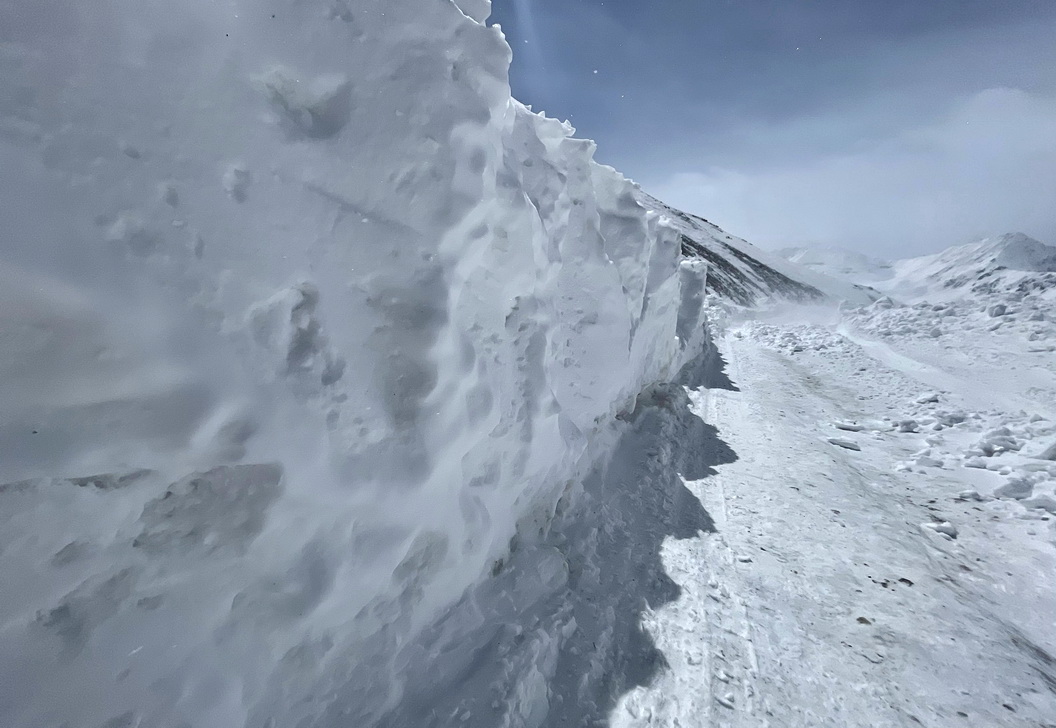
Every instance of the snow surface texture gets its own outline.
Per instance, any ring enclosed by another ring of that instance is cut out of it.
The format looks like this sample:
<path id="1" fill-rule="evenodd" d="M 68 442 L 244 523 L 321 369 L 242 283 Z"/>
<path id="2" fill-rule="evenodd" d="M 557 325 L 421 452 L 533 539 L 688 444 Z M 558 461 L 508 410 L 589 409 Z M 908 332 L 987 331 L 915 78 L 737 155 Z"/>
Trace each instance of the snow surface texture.
<path id="1" fill-rule="evenodd" d="M 987 495 L 1018 500 L 1028 507 L 1052 511 L 1055 470 L 1044 462 L 1052 459 L 1056 431 L 1044 414 L 1056 411 L 1056 278 L 1056 249 L 1019 233 L 1010 233 L 927 256 L 894 262 L 885 280 L 873 280 L 876 286 L 892 293 L 864 307 L 843 307 L 840 333 L 858 341 L 874 356 L 897 368 L 912 370 L 916 378 L 936 388 L 920 396 L 905 416 L 890 424 L 900 432 L 948 432 L 928 438 L 927 446 L 896 466 L 903 471 L 959 466 L 996 472 L 1006 479 Z M 830 268 L 850 259 L 847 274 L 860 280 L 871 278 L 862 261 L 841 251 L 807 250 L 794 253 L 793 259 Z M 956 391 L 973 406 L 973 410 L 950 409 L 945 392 Z M 785 332 L 783 338 L 801 351 L 805 346 L 794 332 Z M 1032 499 L 1036 485 L 1040 495 Z M 956 434 L 959 429 L 973 434 Z"/>
<path id="2" fill-rule="evenodd" d="M 670 592 L 656 556 L 667 527 L 689 536 L 707 525 L 701 517 L 672 518 L 684 488 L 668 466 L 677 455 L 659 430 L 693 426 L 681 390 L 663 388 L 703 346 L 703 263 L 681 260 L 679 233 L 637 202 L 634 185 L 591 160 L 593 144 L 511 100 L 507 80 L 510 50 L 498 29 L 485 27 L 487 0 L 419 0 L 384 5 L 343 1 L 57 0 L 0 4 L 0 226 L 5 236 L 0 287 L 0 572 L 4 586 L 0 602 L 0 724 L 7 726 L 196 726 L 537 725 L 563 715 L 576 725 L 601 717 L 618 692 L 646 680 L 658 663 L 635 617 L 645 603 Z M 653 454 L 658 479 L 614 504 L 604 495 L 625 472 L 604 467 L 617 441 Z M 646 511 L 656 513 L 641 549 L 628 531 Z"/>
<path id="3" fill-rule="evenodd" d="M 612 726 L 727 726 L 734 727 L 903 726 L 1037 727 L 1051 725 L 1056 709 L 1056 449 L 1056 356 L 1036 348 L 1056 306 L 1041 284 L 1047 274 L 1038 272 L 1007 288 L 963 286 L 957 299 L 942 303 L 883 299 L 862 307 L 785 306 L 771 311 L 744 311 L 710 298 L 706 301 L 720 365 L 725 357 L 726 386 L 714 367 L 708 385 L 689 389 L 690 409 L 716 430 L 712 448 L 724 452 L 706 478 L 686 472 L 686 486 L 703 504 L 715 528 L 697 537 L 664 542 L 663 568 L 682 589 L 678 598 L 642 615 L 645 627 L 669 665 L 653 682 L 623 694 L 611 718 Z M 931 291 L 950 296 L 940 279 Z M 1019 295 L 1024 282 L 1035 294 Z"/>

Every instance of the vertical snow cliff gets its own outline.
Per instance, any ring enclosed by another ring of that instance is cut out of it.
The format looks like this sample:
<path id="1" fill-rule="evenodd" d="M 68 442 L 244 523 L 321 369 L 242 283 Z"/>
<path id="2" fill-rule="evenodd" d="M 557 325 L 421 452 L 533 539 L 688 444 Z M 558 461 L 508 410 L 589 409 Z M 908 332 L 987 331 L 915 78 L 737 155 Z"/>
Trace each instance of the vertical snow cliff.
<path id="1" fill-rule="evenodd" d="M 470 589 L 509 567 L 512 551 L 544 538 L 562 497 L 569 500 L 617 440 L 619 415 L 650 385 L 668 380 L 700 345 L 700 271 L 680 262 L 678 234 L 637 203 L 631 183 L 592 161 L 593 144 L 511 100 L 507 79 L 510 50 L 498 29 L 486 27 L 487 0 L 407 0 L 391 3 L 344 0 L 3 0 L 0 4 L 0 517 L 0 724 L 7 726 L 366 726 L 406 711 L 408 673 L 457 650 L 434 626 Z M 545 715 L 547 659 L 538 658 L 504 712 L 509 725 L 536 725 Z M 567 570 L 559 554 L 533 560 L 533 576 L 493 599 L 526 599 Z M 462 622 L 486 619 L 463 607 Z"/>

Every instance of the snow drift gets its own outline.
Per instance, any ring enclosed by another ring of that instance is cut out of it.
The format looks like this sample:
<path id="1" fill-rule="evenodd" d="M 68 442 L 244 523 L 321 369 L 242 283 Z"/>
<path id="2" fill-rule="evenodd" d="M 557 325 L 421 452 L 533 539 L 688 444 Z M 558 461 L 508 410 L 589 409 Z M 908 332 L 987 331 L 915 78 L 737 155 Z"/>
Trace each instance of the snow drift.
<path id="1" fill-rule="evenodd" d="M 567 557 L 541 547 L 499 586 L 482 588 L 546 535 L 554 516 L 606 459 L 643 390 L 671 379 L 702 344 L 702 263 L 681 261 L 679 233 L 637 202 L 634 185 L 592 160 L 593 144 L 511 100 L 507 79 L 510 50 L 498 29 L 486 27 L 487 0 L 419 0 L 381 5 L 340 0 L 183 0 L 57 0 L 0 5 L 0 230 L 4 231 L 0 312 L 0 572 L 5 586 L 0 601 L 0 723 L 10 726 L 283 726 L 409 724 L 443 721 L 411 678 L 468 668 L 485 647 L 459 645 L 460 636 L 569 577 Z M 523 676 L 485 724 L 537 725 L 544 719 L 555 660 L 542 638 L 524 655 Z M 603 609 L 592 612 L 602 633 L 618 619 Z"/>

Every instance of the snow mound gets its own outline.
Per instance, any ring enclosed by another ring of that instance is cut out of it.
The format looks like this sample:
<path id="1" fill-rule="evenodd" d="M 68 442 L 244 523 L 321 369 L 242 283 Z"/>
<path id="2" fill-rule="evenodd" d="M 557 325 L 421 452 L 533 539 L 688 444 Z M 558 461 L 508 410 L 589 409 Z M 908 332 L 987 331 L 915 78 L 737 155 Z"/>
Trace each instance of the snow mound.
<path id="1" fill-rule="evenodd" d="M 510 50 L 499 29 L 486 27 L 487 0 L 415 0 L 378 7 L 346 0 L 261 1 L 59 0 L 0 9 L 0 192 L 0 225 L 7 237 L 0 268 L 0 575 L 2 579 L 0 725 L 301 726 L 424 724 L 434 703 L 468 716 L 461 697 L 498 705 L 477 724 L 539 725 L 561 646 L 578 628 L 569 614 L 528 634 L 505 622 L 563 587 L 572 555 L 543 544 L 559 511 L 572 509 L 587 477 L 606 461 L 640 393 L 668 380 L 704 345 L 701 305 L 706 265 L 681 259 L 681 234 L 637 200 L 633 184 L 592 160 L 593 144 L 511 100 L 507 78 Z M 480 656 L 492 649 L 518 650 L 505 682 L 468 697 L 458 694 Z M 583 668 L 585 702 L 618 651 Z M 589 611 L 598 633 L 613 634 L 614 610 Z"/>

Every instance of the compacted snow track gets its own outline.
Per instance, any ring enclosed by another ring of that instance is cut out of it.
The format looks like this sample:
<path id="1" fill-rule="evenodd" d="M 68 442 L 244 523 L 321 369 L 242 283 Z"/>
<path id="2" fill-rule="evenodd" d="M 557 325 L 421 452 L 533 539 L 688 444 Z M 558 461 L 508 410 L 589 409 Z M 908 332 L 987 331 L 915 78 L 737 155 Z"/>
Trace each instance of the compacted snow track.
<path id="1" fill-rule="evenodd" d="M 652 685 L 627 694 L 613 715 L 613 725 L 712 726 L 1056 726 L 1055 595 L 1050 587 L 1056 553 L 1045 511 L 1026 512 L 1020 504 L 963 494 L 970 484 L 984 491 L 990 472 L 940 461 L 944 438 L 973 437 L 982 414 L 936 432 L 898 426 L 904 412 L 962 404 L 959 392 L 930 393 L 914 372 L 936 373 L 904 353 L 881 360 L 828 325 L 749 323 L 730 332 L 720 344 L 730 381 L 690 392 L 694 408 L 736 456 L 711 476 L 686 483 L 712 517 L 716 532 L 664 545 L 664 566 L 683 590 L 679 600 L 648 615 L 647 626 L 671 667 Z M 925 440 L 933 444 L 933 467 L 917 452 Z M 890 365 L 897 360 L 909 362 L 904 371 Z"/>

